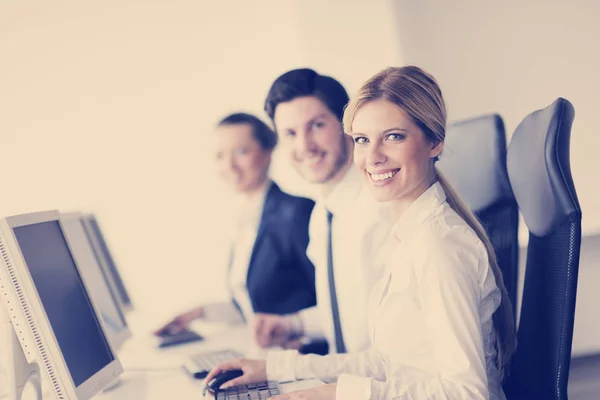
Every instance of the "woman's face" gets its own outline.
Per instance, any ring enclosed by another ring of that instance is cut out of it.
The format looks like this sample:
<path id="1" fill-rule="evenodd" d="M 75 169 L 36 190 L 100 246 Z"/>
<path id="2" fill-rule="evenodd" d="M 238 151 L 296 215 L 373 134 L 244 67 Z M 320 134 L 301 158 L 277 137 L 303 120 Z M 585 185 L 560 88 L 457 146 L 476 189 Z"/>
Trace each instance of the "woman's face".
<path id="1" fill-rule="evenodd" d="M 267 178 L 269 166 L 271 161 L 271 152 L 263 149 L 253 136 L 252 127 L 246 124 L 219 125 L 216 130 L 217 140 L 216 161 L 217 167 L 221 177 L 235 190 L 242 193 L 249 193 L 257 189 L 264 183 Z"/>
<path id="2" fill-rule="evenodd" d="M 354 142 L 354 163 L 360 169 L 375 200 L 382 202 L 397 201 L 403 202 L 416 200 L 429 186 L 435 175 L 433 164 L 433 159 L 441 153 L 443 146 L 442 142 L 435 144 L 427 140 L 423 132 L 404 111 L 394 104 L 385 100 L 376 100 L 365 104 L 356 112 L 352 127 L 352 135 Z"/>

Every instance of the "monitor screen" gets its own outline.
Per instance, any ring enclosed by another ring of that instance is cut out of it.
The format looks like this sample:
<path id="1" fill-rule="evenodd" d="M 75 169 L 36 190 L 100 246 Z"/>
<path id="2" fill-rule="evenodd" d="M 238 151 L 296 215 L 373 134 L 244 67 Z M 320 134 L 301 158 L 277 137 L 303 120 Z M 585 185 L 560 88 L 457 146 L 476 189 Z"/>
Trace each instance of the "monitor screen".
<path id="1" fill-rule="evenodd" d="M 114 348 L 120 347 L 121 342 L 117 341 L 123 331 L 128 330 L 126 321 L 121 311 L 118 301 L 110 288 L 105 273 L 101 267 L 86 233 L 81 220 L 77 217 L 65 218 L 62 221 L 63 229 L 76 261 L 82 276 L 87 285 L 88 291 L 105 326 L 106 333 Z"/>
<path id="2" fill-rule="evenodd" d="M 131 301 L 113 258 L 109 250 L 106 242 L 98 224 L 94 216 L 88 216 L 87 218 L 92 231 L 91 233 L 95 236 L 100 248 L 103 257 L 106 262 L 106 266 L 113 282 L 120 298 L 120 302 L 125 306 L 131 306 Z"/>
<path id="3" fill-rule="evenodd" d="M 75 385 L 78 386 L 115 360 L 91 304 L 79 273 L 57 220 L 13 228 L 14 233 L 50 324 Z"/>

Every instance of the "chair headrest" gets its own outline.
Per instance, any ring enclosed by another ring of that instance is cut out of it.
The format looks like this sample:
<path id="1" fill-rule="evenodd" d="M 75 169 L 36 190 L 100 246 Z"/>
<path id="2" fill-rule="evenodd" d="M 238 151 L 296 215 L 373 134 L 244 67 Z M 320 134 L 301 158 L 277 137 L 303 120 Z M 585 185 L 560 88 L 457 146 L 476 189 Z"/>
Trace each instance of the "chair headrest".
<path id="1" fill-rule="evenodd" d="M 574 117 L 574 106 L 565 98 L 558 98 L 549 106 L 529 114 L 517 127 L 511 139 L 507 153 L 507 164 L 510 182 L 516 199 L 524 219 L 531 233 L 540 237 L 552 233 L 555 227 L 575 211 L 581 212 L 570 169 L 570 141 L 571 129 Z"/>
<path id="2" fill-rule="evenodd" d="M 470 119 L 454 122 L 447 127 L 444 149 L 437 164 L 439 169 L 449 182 L 458 192 L 473 211 L 478 212 L 492 205 L 501 200 L 513 198 L 506 169 L 506 140 L 504 124 L 502 118 L 496 114 L 489 114 Z"/>

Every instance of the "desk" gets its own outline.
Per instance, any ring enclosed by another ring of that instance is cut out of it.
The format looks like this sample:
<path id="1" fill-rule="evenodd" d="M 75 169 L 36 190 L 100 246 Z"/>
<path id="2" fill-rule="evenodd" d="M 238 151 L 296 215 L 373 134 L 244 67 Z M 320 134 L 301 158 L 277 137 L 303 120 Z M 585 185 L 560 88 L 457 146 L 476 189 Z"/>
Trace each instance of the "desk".
<path id="1" fill-rule="evenodd" d="M 224 327 L 220 329 L 212 327 L 208 331 L 200 324 L 193 326 L 194 329 L 207 338 L 205 341 L 162 349 L 157 347 L 157 339 L 151 335 L 154 324 L 148 324 L 152 319 L 145 319 L 137 311 L 126 316 L 133 334 L 118 352 L 119 358 L 123 366 L 124 370 L 117 385 L 95 396 L 94 399 L 109 400 L 169 400 L 202 399 L 203 381 L 191 378 L 182 368 L 182 362 L 186 356 L 197 353 L 230 348 L 241 352 L 250 358 L 264 358 L 266 352 L 254 346 L 245 327 Z M 288 383 L 279 385 L 283 393 L 316 386 L 322 383 L 317 380 L 307 380 Z M 206 399 L 212 399 L 212 395 L 206 394 Z M 5 398 L 0 395 L 0 399 Z"/>

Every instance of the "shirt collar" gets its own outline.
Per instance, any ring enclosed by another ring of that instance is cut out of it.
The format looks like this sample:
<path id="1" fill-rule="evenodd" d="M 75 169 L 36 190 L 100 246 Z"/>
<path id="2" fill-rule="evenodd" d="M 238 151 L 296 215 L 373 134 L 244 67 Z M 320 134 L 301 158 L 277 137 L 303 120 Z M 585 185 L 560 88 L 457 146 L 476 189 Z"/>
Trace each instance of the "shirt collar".
<path id="1" fill-rule="evenodd" d="M 339 182 L 335 186 L 330 193 L 325 196 L 322 196 L 320 200 L 328 211 L 335 215 L 335 214 L 343 209 L 345 205 L 349 204 L 352 200 L 356 199 L 360 192 L 362 187 L 361 177 L 357 168 L 353 165 L 351 165 Z"/>
<path id="2" fill-rule="evenodd" d="M 399 240 L 404 239 L 407 235 L 414 234 L 416 228 L 433 215 L 438 207 L 446 201 L 446 195 L 444 190 L 439 182 L 436 182 L 431 186 L 405 210 L 401 217 L 397 220 L 392 229 L 392 235 Z"/>

